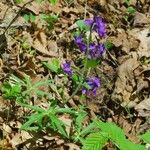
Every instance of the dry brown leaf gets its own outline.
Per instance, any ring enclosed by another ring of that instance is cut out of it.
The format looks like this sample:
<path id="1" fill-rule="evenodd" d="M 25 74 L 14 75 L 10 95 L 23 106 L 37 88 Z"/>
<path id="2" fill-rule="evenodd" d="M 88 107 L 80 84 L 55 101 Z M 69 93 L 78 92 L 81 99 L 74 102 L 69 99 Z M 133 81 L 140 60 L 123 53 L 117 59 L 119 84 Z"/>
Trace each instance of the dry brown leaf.
<path id="1" fill-rule="evenodd" d="M 4 5 L 1 1 L 0 4 L 0 20 L 3 20 L 5 16 L 5 14 L 9 6 L 8 5 Z"/>
<path id="2" fill-rule="evenodd" d="M 80 150 L 80 147 L 73 143 L 66 143 L 68 144 L 64 144 L 69 147 L 69 150 Z"/>
<path id="3" fill-rule="evenodd" d="M 0 140 L 0 150 L 15 150 L 15 148 L 12 148 L 11 144 L 7 141 L 9 140 L 4 139 L 2 140 Z"/>
<path id="4" fill-rule="evenodd" d="M 128 102 L 130 101 L 130 97 L 133 91 L 133 87 L 135 86 L 134 76 L 134 72 L 133 72 L 139 65 L 139 63 L 136 58 L 130 58 L 123 63 L 123 64 L 118 67 L 118 77 L 115 84 L 115 88 L 113 93 L 112 95 L 112 99 L 117 99 L 123 102 Z"/>
<path id="5" fill-rule="evenodd" d="M 140 44 L 138 50 L 137 48 L 138 54 L 140 58 L 144 56 L 149 57 L 150 57 L 150 38 L 149 33 L 150 35 L 150 29 L 148 28 L 142 29 L 142 30 L 138 28 L 134 28 L 136 29 L 131 30 L 129 34 L 136 38 L 136 39 L 140 41 Z"/>
<path id="6" fill-rule="evenodd" d="M 27 141 L 27 140 L 32 138 L 30 134 L 29 133 L 25 131 L 21 131 L 21 132 L 15 134 L 13 137 L 13 134 L 9 140 L 12 145 L 13 148 L 16 148 L 16 146 L 26 141 Z"/>
<path id="7" fill-rule="evenodd" d="M 147 99 L 146 99 L 141 102 L 135 106 L 135 110 L 137 111 L 139 116 L 145 117 L 149 117 L 150 115 L 150 98 L 149 98 Z"/>
<path id="8" fill-rule="evenodd" d="M 47 47 L 48 42 L 47 41 L 47 37 L 45 33 L 46 32 L 40 31 L 38 31 L 36 35 L 36 37 L 33 41 L 33 43 L 32 47 L 36 49 L 36 50 L 44 55 L 51 56 L 51 57 L 55 57 L 58 55 L 51 49 L 48 50 Z M 56 49 L 56 46 L 55 47 Z M 50 50 L 52 51 L 49 51 Z"/>
<path id="9" fill-rule="evenodd" d="M 72 120 L 68 115 L 64 115 L 59 118 L 66 126 L 66 131 L 69 136 L 70 134 L 71 127 L 72 121 Z"/>
<path id="10" fill-rule="evenodd" d="M 149 19 L 145 16 L 147 15 L 137 12 L 136 12 L 134 17 L 134 21 L 133 25 L 136 26 L 143 26 L 144 24 L 148 24 L 149 23 Z"/>
<path id="11" fill-rule="evenodd" d="M 126 32 L 124 29 L 117 29 L 117 36 L 115 36 L 108 38 L 116 47 L 120 47 L 121 45 L 122 50 L 127 54 L 129 53 L 131 49 L 135 49 L 136 51 L 137 47 L 138 49 L 139 43 L 135 37 L 130 34 L 130 30 Z"/>

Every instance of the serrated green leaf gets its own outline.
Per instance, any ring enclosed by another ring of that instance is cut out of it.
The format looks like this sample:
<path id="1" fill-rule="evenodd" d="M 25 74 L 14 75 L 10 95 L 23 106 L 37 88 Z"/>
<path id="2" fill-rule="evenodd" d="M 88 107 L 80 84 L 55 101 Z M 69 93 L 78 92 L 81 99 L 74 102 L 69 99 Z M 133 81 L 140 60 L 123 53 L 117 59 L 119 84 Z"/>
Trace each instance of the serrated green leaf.
<path id="1" fill-rule="evenodd" d="M 120 150 L 147 150 L 145 147 L 145 146 L 139 144 L 135 144 L 127 139 L 125 140 L 121 141 L 123 140 L 121 140 L 116 143 Z"/>
<path id="2" fill-rule="evenodd" d="M 64 128 L 65 127 L 64 123 L 60 120 L 53 114 L 49 114 L 48 116 L 50 120 L 54 130 L 56 130 L 63 135 L 63 136 L 68 137 L 68 136 Z"/>
<path id="3" fill-rule="evenodd" d="M 92 133 L 87 137 L 83 143 L 83 147 L 82 150 L 102 150 L 103 146 L 104 147 L 108 140 L 107 136 L 108 135 L 102 132 L 97 132 L 99 133 Z"/>
<path id="4" fill-rule="evenodd" d="M 119 150 L 128 150 L 126 149 L 133 150 L 146 150 L 144 146 L 137 144 L 135 144 L 127 139 L 126 138 L 126 137 L 122 129 L 118 127 L 114 124 L 110 122 L 107 122 L 105 123 L 101 121 L 94 121 L 98 127 L 103 131 L 101 132 L 107 133 L 107 137 L 115 144 L 117 144 L 115 145 L 121 149 Z"/>
<path id="5" fill-rule="evenodd" d="M 87 127 L 83 128 L 80 134 L 84 137 L 86 135 L 94 131 L 95 127 L 96 129 L 95 123 L 91 122 L 93 123 L 90 123 Z"/>
<path id="6" fill-rule="evenodd" d="M 42 113 L 46 112 L 44 109 L 37 106 L 34 106 L 22 103 L 19 103 L 19 105 L 22 105 L 20 106 L 25 107 L 40 113 Z"/>
<path id="7" fill-rule="evenodd" d="M 81 113 L 80 111 L 75 121 L 76 127 L 76 129 L 79 133 L 82 127 L 82 124 L 84 120 L 87 115 L 87 113 L 83 111 Z"/>
<path id="8" fill-rule="evenodd" d="M 30 21 L 33 22 L 36 20 L 36 16 L 32 14 L 30 14 Z"/>
<path id="9" fill-rule="evenodd" d="M 55 111 L 58 113 L 64 113 L 75 114 L 77 112 L 73 110 L 74 109 L 68 108 L 59 108 Z"/>
<path id="10" fill-rule="evenodd" d="M 148 132 L 147 132 L 144 134 L 139 136 L 145 143 L 149 143 L 150 145 L 150 131 Z"/>
<path id="11" fill-rule="evenodd" d="M 120 141 L 121 140 L 122 141 L 127 138 L 125 136 L 125 135 L 122 129 L 118 127 L 114 124 L 110 122 L 107 122 L 105 123 L 101 121 L 95 121 L 95 122 L 98 128 L 99 127 L 103 132 L 108 133 L 109 138 L 113 140 L 114 141 Z"/>
<path id="12" fill-rule="evenodd" d="M 33 129 L 31 128 L 36 129 L 40 128 L 37 126 L 33 127 L 35 126 L 32 127 L 31 125 L 34 123 L 37 123 L 39 119 L 40 121 L 44 116 L 44 114 L 42 113 L 36 113 L 30 116 L 28 121 L 24 124 L 22 125 L 21 130 L 26 130 L 27 131 Z"/>
<path id="13" fill-rule="evenodd" d="M 29 22 L 30 18 L 30 16 L 26 14 L 23 16 L 23 17 L 26 22 Z"/>

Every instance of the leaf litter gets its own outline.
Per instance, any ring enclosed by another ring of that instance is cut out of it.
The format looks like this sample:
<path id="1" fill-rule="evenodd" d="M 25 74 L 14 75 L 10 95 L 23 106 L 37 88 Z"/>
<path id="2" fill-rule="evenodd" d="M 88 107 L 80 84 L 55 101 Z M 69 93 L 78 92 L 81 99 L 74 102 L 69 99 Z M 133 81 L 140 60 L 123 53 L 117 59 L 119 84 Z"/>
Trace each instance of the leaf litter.
<path id="1" fill-rule="evenodd" d="M 112 49 L 109 51 L 110 55 L 106 54 L 104 57 L 103 64 L 99 67 L 105 70 L 101 71 L 97 70 L 91 74 L 98 73 L 106 77 L 102 78 L 103 87 L 98 91 L 99 95 L 95 98 L 87 98 L 87 106 L 89 110 L 89 114 L 93 119 L 97 114 L 106 121 L 114 121 L 123 128 L 128 138 L 137 143 L 140 142 L 137 136 L 138 131 L 149 130 L 149 115 L 150 111 L 149 104 L 149 97 L 150 93 L 149 89 L 150 77 L 149 63 L 150 55 L 150 44 L 149 15 L 150 11 L 148 8 L 149 2 L 144 0 L 138 5 L 135 0 L 131 0 L 130 2 L 137 10 L 134 16 L 129 16 L 128 24 L 122 16 L 126 14 L 126 6 L 124 1 L 110 1 L 100 0 L 102 1 L 93 0 L 89 1 L 85 7 L 85 4 L 82 0 L 70 2 L 64 1 L 60 1 L 54 6 L 48 4 L 32 2 L 31 6 L 26 6 L 25 9 L 36 15 L 43 11 L 54 14 L 59 14 L 59 18 L 54 28 L 53 32 L 48 32 L 45 27 L 45 23 L 38 20 L 33 23 L 29 26 L 23 20 L 22 16 L 19 17 L 5 35 L 1 34 L 0 41 L 1 57 L 0 75 L 1 83 L 12 73 L 16 74 L 21 78 L 26 74 L 30 76 L 33 83 L 39 82 L 44 79 L 52 78 L 54 75 L 51 71 L 47 71 L 41 63 L 43 61 L 51 63 L 52 58 L 57 58 L 63 61 L 66 57 L 71 60 L 76 56 L 69 47 L 69 43 L 72 39 L 70 31 L 74 29 L 72 26 L 75 22 L 77 20 L 86 15 L 91 17 L 96 12 L 102 16 L 108 21 L 110 25 L 108 30 L 110 34 L 107 38 L 113 45 Z M 71 141 L 63 141 L 59 135 L 49 135 L 45 132 L 39 133 L 20 131 L 19 129 L 22 124 L 23 116 L 29 113 L 25 108 L 21 108 L 17 105 L 13 105 L 11 101 L 5 101 L 0 95 L 0 113 L 3 117 L 0 117 L 0 132 L 2 132 L 2 137 L 0 140 L 0 148 L 7 149 L 14 149 L 17 147 L 21 149 L 37 149 L 37 148 L 66 150 L 65 149 L 75 150 L 80 150 L 80 145 Z M 11 20 L 9 18 L 16 15 L 14 8 L 18 10 L 21 5 L 15 5 L 6 1 L 2 1 L 0 4 L 0 32 L 2 33 L 8 25 Z M 42 86 L 41 90 L 51 93 L 51 97 L 57 97 L 61 101 L 60 91 L 63 89 L 65 97 L 69 97 L 71 89 L 67 89 L 62 85 L 67 84 L 69 88 L 68 78 L 64 81 L 56 75 L 55 79 L 57 84 L 50 87 Z M 63 115 L 58 118 L 63 122 L 67 124 L 67 134 L 73 131 L 72 126 L 73 121 L 68 115 Z M 37 106 L 41 106 L 47 110 L 49 103 L 47 99 L 43 98 L 40 102 L 35 100 L 38 98 L 33 93 L 32 102 Z M 73 108 L 80 104 L 79 98 L 75 97 L 68 102 Z M 131 108 L 133 112 L 130 113 L 125 110 Z M 106 147 L 111 150 L 111 144 Z M 8 5 L 12 5 L 11 6 L 7 12 Z M 117 66 L 116 66 L 111 62 L 116 62 Z M 9 116 L 6 111 L 10 111 Z M 86 119 L 90 122 L 90 117 Z M 14 31 L 10 30 L 14 27 Z M 143 11 L 140 10 L 142 6 Z"/>

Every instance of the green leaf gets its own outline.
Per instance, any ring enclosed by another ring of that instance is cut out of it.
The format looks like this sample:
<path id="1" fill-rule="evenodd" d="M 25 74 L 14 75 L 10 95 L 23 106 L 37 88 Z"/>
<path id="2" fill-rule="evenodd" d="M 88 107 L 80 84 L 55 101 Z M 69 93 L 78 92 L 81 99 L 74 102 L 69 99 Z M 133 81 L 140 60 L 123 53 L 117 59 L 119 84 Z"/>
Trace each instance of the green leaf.
<path id="1" fill-rule="evenodd" d="M 145 147 L 145 146 L 139 144 L 135 144 L 127 139 L 122 141 L 121 139 L 117 144 L 117 145 L 120 149 L 121 150 L 147 150 Z"/>
<path id="2" fill-rule="evenodd" d="M 83 136 L 84 136 L 94 131 L 95 127 L 96 129 L 95 123 L 91 122 L 93 123 L 90 123 L 87 127 L 83 128 L 83 129 L 80 134 Z"/>
<path id="3" fill-rule="evenodd" d="M 22 125 L 21 130 L 26 130 L 26 131 L 30 130 L 30 132 L 32 128 L 32 130 L 36 130 L 40 127 L 36 126 L 30 126 L 34 123 L 36 123 L 44 117 L 44 113 L 34 113 L 36 114 L 32 114 L 29 118 L 29 119 L 26 123 Z"/>
<path id="4" fill-rule="evenodd" d="M 71 78 L 72 78 L 73 81 L 78 82 L 79 82 L 80 78 L 79 80 L 79 75 L 78 75 L 74 73 Z"/>
<path id="5" fill-rule="evenodd" d="M 56 112 L 58 113 L 62 113 L 75 114 L 77 112 L 73 110 L 70 108 L 57 108 Z"/>
<path id="6" fill-rule="evenodd" d="M 112 49 L 113 45 L 113 43 L 109 41 L 106 41 L 104 45 L 105 45 L 106 49 L 109 49 L 107 50 Z"/>
<path id="7" fill-rule="evenodd" d="M 44 109 L 39 107 L 40 106 L 34 106 L 22 103 L 18 103 L 22 106 L 25 107 L 40 113 L 44 113 L 46 111 Z"/>
<path id="8" fill-rule="evenodd" d="M 29 14 L 25 14 L 23 17 L 26 22 L 30 22 L 28 21 L 34 22 L 36 18 L 36 16 L 31 13 L 28 15 Z"/>
<path id="9" fill-rule="evenodd" d="M 68 137 L 68 136 L 64 128 L 64 126 L 65 126 L 63 122 L 56 117 L 55 115 L 50 113 L 48 116 L 51 122 L 53 129 L 56 130 L 63 135 L 63 136 Z"/>
<path id="10" fill-rule="evenodd" d="M 124 141 L 122 140 L 126 139 L 125 135 L 122 129 L 118 127 L 114 124 L 110 122 L 107 122 L 105 123 L 101 121 L 93 121 L 96 123 L 97 127 L 99 127 L 103 132 L 108 133 L 109 138 L 113 140 L 114 141 L 121 141 L 119 140 Z"/>
<path id="11" fill-rule="evenodd" d="M 48 29 L 51 30 L 55 27 L 54 26 L 55 23 L 58 19 L 58 15 L 54 15 L 50 16 L 52 15 L 40 14 L 40 18 L 45 21 L 48 25 Z"/>
<path id="12" fill-rule="evenodd" d="M 76 129 L 79 133 L 81 131 L 82 127 L 82 123 L 87 115 L 88 114 L 84 111 L 83 111 L 79 112 L 79 113 L 75 121 L 76 127 Z"/>
<path id="13" fill-rule="evenodd" d="M 144 134 L 139 136 L 145 143 L 149 143 L 150 145 L 150 131 L 148 132 L 147 132 Z"/>
<path id="14" fill-rule="evenodd" d="M 36 16 L 32 14 L 30 14 L 30 21 L 33 22 L 36 20 Z"/>
<path id="15" fill-rule="evenodd" d="M 85 24 L 84 21 L 85 20 L 79 20 L 77 21 L 76 22 L 76 23 L 79 29 L 82 31 L 84 30 L 85 31 L 89 31 L 90 29 L 90 27 Z"/>
<path id="16" fill-rule="evenodd" d="M 12 84 L 12 85 L 8 82 L 4 82 L 2 88 L 2 92 L 4 97 L 9 99 L 13 99 L 18 97 L 21 93 L 21 85 L 17 83 L 16 84 Z"/>
<path id="17" fill-rule="evenodd" d="M 49 0 L 54 6 L 57 2 L 57 0 Z"/>
<path id="18" fill-rule="evenodd" d="M 89 59 L 87 61 L 87 68 L 95 68 L 99 65 L 100 61 L 101 60 Z M 85 61 L 82 62 L 85 64 Z"/>
<path id="19" fill-rule="evenodd" d="M 108 140 L 107 135 L 108 134 L 101 132 L 97 132 L 99 133 L 92 133 L 87 137 L 83 143 L 83 147 L 82 150 L 102 150 L 103 146 L 104 147 Z"/>
<path id="20" fill-rule="evenodd" d="M 101 121 L 93 121 L 96 123 L 97 127 L 99 127 L 102 131 L 102 132 L 106 133 L 108 138 L 115 144 L 117 144 L 115 145 L 121 149 L 119 150 L 128 150 L 126 149 L 133 150 L 145 150 L 147 149 L 143 146 L 138 144 L 135 144 L 127 139 L 126 138 L 126 137 L 122 129 L 118 127 L 114 124 L 110 122 L 107 122 L 105 123 Z"/>
<path id="21" fill-rule="evenodd" d="M 16 3 L 19 4 L 23 2 L 23 0 L 15 0 Z"/>
<path id="22" fill-rule="evenodd" d="M 42 62 L 44 66 L 45 66 L 53 72 L 58 73 L 58 71 L 60 68 L 60 63 L 59 59 L 55 58 L 53 58 L 51 62 L 52 63 Z"/>
<path id="23" fill-rule="evenodd" d="M 130 0 L 125 0 L 125 2 L 129 7 L 130 3 Z"/>
<path id="24" fill-rule="evenodd" d="M 127 8 L 127 12 L 130 14 L 134 14 L 136 11 L 136 9 L 135 9 L 131 6 Z"/>

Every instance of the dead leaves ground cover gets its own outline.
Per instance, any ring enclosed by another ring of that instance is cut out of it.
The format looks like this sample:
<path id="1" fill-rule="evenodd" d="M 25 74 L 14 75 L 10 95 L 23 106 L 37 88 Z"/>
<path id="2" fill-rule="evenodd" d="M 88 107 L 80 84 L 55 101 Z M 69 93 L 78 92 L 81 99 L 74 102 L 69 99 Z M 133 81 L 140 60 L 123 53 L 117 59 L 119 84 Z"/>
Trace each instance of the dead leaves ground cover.
<path id="1" fill-rule="evenodd" d="M 72 48 L 73 41 L 71 33 L 76 27 L 75 21 L 79 19 L 88 18 L 96 14 L 104 18 L 108 24 L 108 35 L 106 40 L 112 43 L 111 48 L 104 54 L 102 64 L 93 72 L 90 74 L 98 74 L 101 78 L 102 82 L 102 86 L 98 91 L 96 98 L 87 98 L 86 101 L 87 108 L 89 109 L 89 117 L 93 118 L 97 115 L 105 121 L 112 121 L 114 122 L 124 129 L 127 137 L 136 143 L 140 142 L 136 135 L 140 133 L 149 130 L 150 120 L 150 65 L 150 4 L 149 0 L 140 0 L 142 1 L 131 0 L 129 5 L 123 0 L 114 1 L 96 0 L 87 1 L 87 3 L 83 0 L 75 0 L 71 1 L 65 0 L 60 0 L 57 4 L 53 6 L 48 3 L 39 3 L 33 2 L 29 5 L 25 6 L 25 8 L 8 30 L 5 36 L 0 37 L 0 86 L 7 79 L 10 74 L 14 74 L 21 78 L 26 74 L 30 76 L 34 84 L 44 79 L 53 78 L 57 85 L 67 85 L 63 92 L 68 99 L 70 95 L 70 86 L 69 79 L 62 80 L 60 76 L 55 76 L 40 63 L 45 60 L 49 63 L 55 58 L 59 58 L 62 63 L 66 59 L 73 60 L 80 54 L 73 51 Z M 8 101 L 3 98 L 1 92 L 0 101 L 0 149 L 12 150 L 16 148 L 21 149 L 40 149 L 79 150 L 80 146 L 69 141 L 65 141 L 57 135 L 51 136 L 47 133 L 42 132 L 38 133 L 27 133 L 29 132 L 19 130 L 23 122 L 23 116 L 28 112 L 10 101 Z M 0 3 L 0 32 L 3 33 L 12 19 L 20 9 L 21 5 L 17 5 L 13 0 L 8 2 L 9 1 L 2 0 Z M 59 14 L 59 18 L 56 22 L 52 30 L 47 30 L 47 23 L 41 20 L 37 17 L 34 21 L 26 22 L 22 16 L 29 12 L 39 17 L 40 12 L 55 15 Z M 55 87 L 48 88 L 46 87 L 40 87 L 44 91 L 51 92 L 54 97 L 61 101 L 60 94 Z M 32 103 L 46 108 L 48 104 L 46 99 L 42 98 L 39 103 L 36 101 L 36 97 L 33 93 L 32 98 Z M 81 103 L 77 94 L 67 103 L 72 107 L 77 107 L 77 105 Z M 68 124 L 68 133 L 71 129 L 71 125 L 72 121 L 69 117 L 64 115 L 60 118 Z M 132 14 L 127 8 L 132 6 L 136 11 Z M 111 144 L 105 147 L 109 150 L 114 149 Z M 90 121 L 88 117 L 86 121 Z"/>

